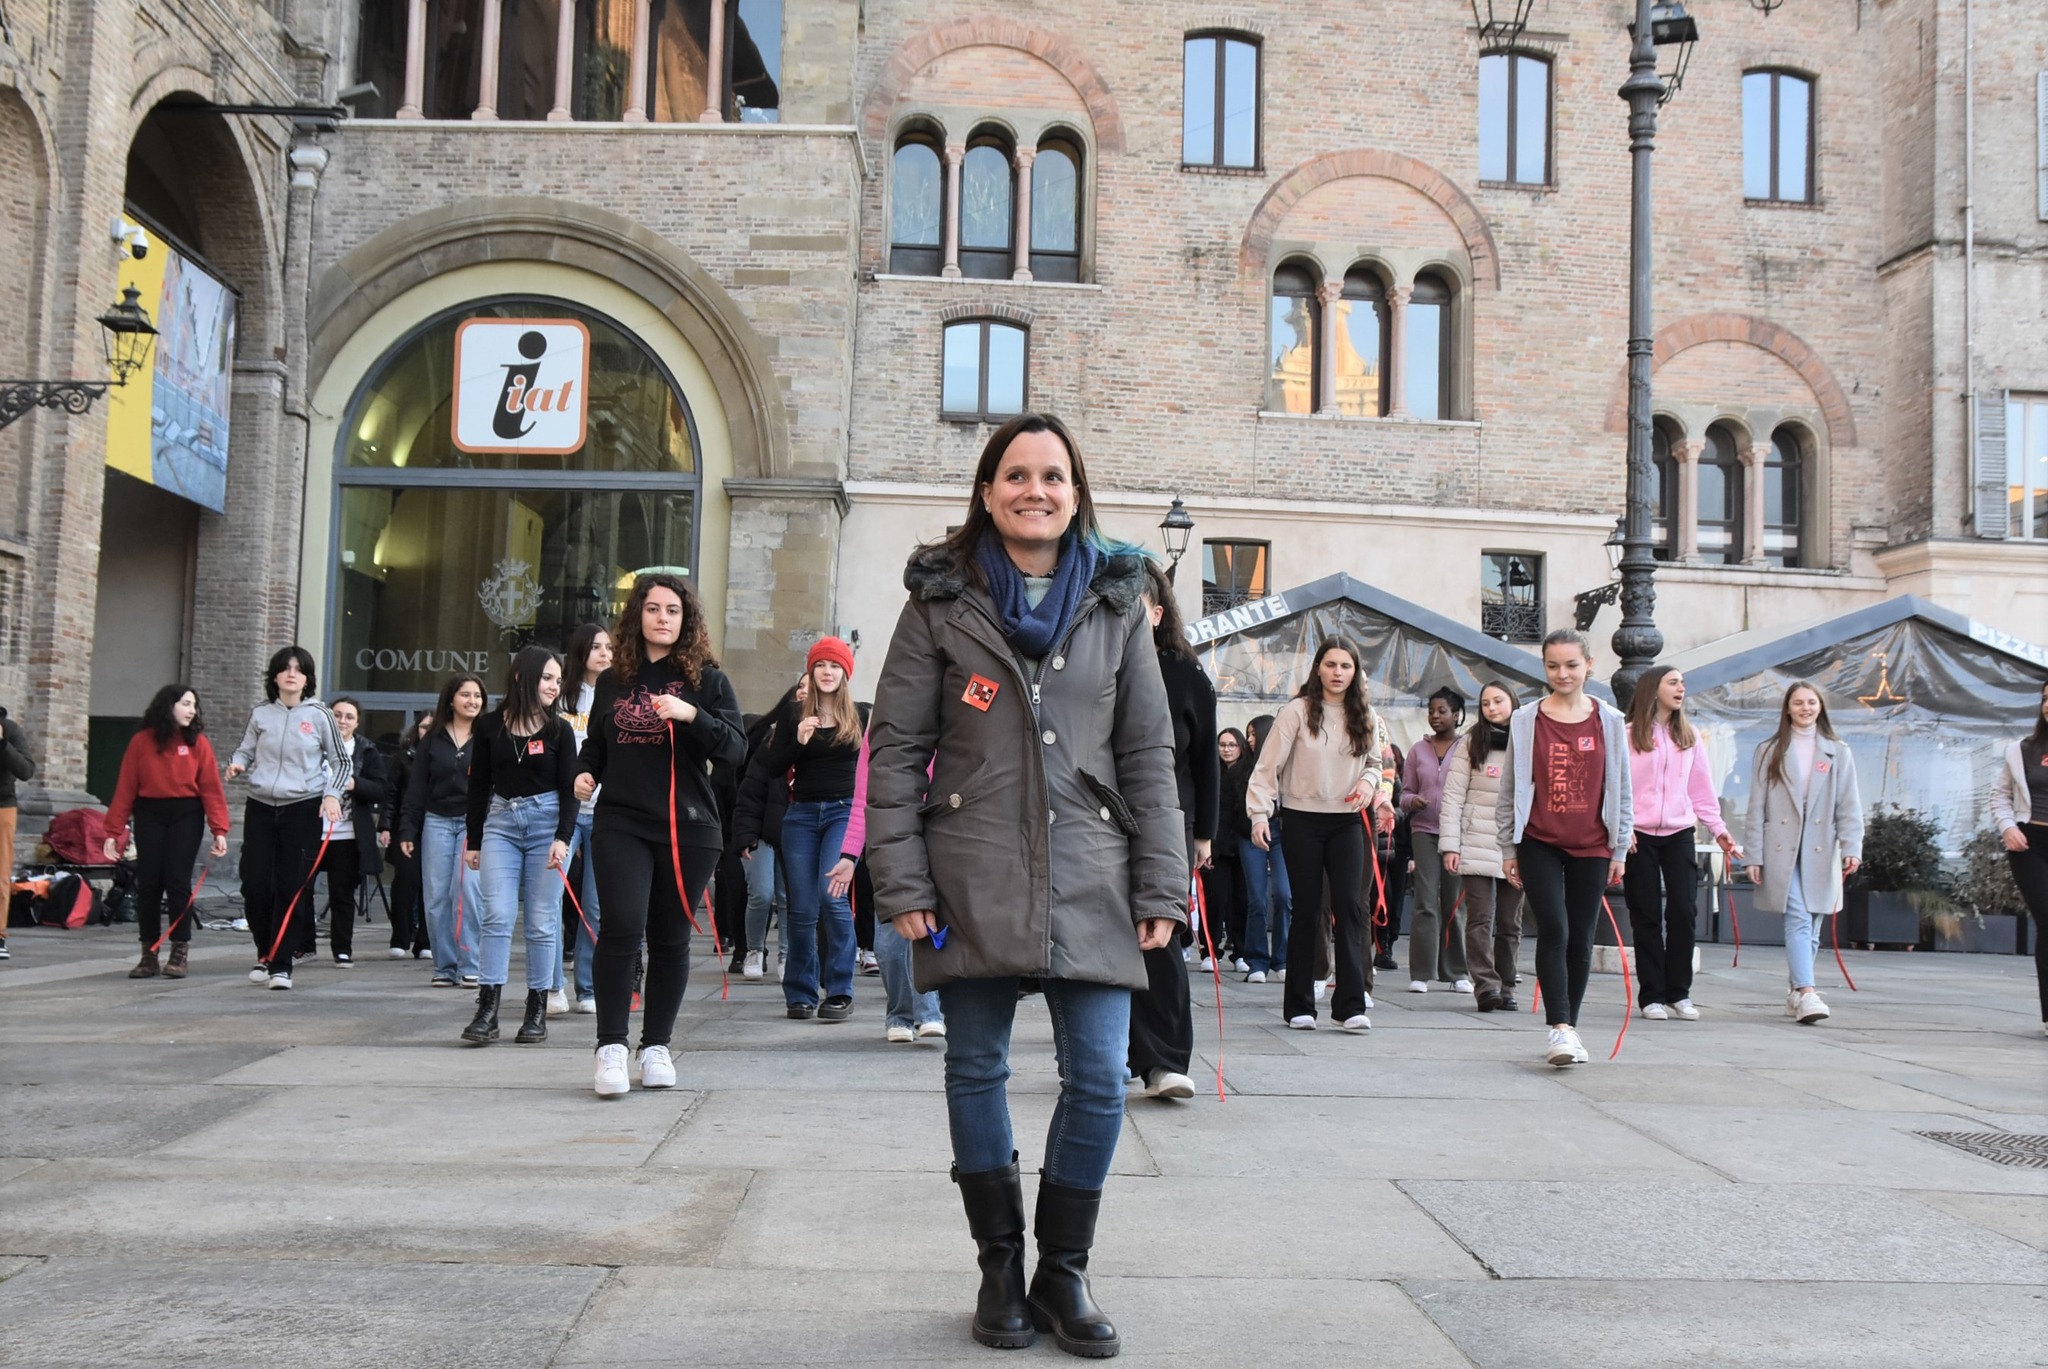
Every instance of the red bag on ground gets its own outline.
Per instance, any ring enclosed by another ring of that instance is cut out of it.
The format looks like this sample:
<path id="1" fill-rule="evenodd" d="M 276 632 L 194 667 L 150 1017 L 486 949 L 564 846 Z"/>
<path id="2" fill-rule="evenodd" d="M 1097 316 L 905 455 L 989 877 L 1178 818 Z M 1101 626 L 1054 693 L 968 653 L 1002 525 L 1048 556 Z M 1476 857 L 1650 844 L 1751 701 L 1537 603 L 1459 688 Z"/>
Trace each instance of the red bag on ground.
<path id="1" fill-rule="evenodd" d="M 103 824 L 106 810 L 95 808 L 79 808 L 57 814 L 51 820 L 43 838 L 56 861 L 67 864 L 84 865 L 103 865 L 107 863 L 104 852 L 105 834 Z"/>

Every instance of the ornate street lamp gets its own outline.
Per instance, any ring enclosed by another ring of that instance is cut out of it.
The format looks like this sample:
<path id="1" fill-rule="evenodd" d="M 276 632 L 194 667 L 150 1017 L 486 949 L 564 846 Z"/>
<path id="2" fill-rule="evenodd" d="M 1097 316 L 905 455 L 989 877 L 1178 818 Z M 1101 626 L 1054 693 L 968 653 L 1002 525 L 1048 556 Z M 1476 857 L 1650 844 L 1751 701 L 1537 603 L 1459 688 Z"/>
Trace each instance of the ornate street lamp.
<path id="1" fill-rule="evenodd" d="M 1167 514 L 1159 526 L 1169 563 L 1167 573 L 1170 580 L 1179 561 L 1186 551 L 1195 523 L 1185 508 L 1180 496 L 1176 495 Z"/>
<path id="2" fill-rule="evenodd" d="M 1669 102 L 1681 88 L 1698 36 L 1697 24 L 1677 0 L 1657 0 L 1651 6 L 1649 20 L 1653 47 L 1675 47 L 1677 51 L 1672 70 L 1658 74 L 1666 88 L 1657 101 L 1660 106 Z M 1772 0 L 1776 4 L 1783 0 Z"/>
<path id="3" fill-rule="evenodd" d="M 104 347 L 112 381 L 42 380 L 0 380 L 0 429 L 7 426 L 36 407 L 59 409 L 74 415 L 85 413 L 112 386 L 123 386 L 146 364 L 158 331 L 139 302 L 139 290 L 132 286 L 124 288 L 123 299 L 97 318 L 105 334 Z"/>
<path id="4" fill-rule="evenodd" d="M 1520 39 L 1526 27 L 1534 0 L 1484 0 L 1483 13 L 1481 0 L 1469 0 L 1482 51 L 1513 47 Z"/>

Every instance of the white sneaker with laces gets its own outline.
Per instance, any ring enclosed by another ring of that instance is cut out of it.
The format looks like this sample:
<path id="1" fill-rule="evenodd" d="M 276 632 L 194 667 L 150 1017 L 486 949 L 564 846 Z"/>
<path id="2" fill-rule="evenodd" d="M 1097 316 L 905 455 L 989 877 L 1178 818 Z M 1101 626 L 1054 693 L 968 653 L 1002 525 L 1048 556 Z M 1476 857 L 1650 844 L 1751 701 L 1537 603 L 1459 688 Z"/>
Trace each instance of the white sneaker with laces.
<path id="1" fill-rule="evenodd" d="M 743 963 L 742 975 L 745 980 L 760 980 L 763 976 L 764 953 L 760 951 L 748 951 Z"/>
<path id="2" fill-rule="evenodd" d="M 627 1048 L 620 1044 L 600 1046 L 596 1052 L 594 1088 L 599 1097 L 614 1097 L 626 1095 L 630 1089 Z"/>
<path id="3" fill-rule="evenodd" d="M 919 1024 L 916 1028 L 916 1034 L 919 1039 L 932 1038 L 945 1039 L 947 1035 L 946 1027 L 944 1021 L 930 1021 Z"/>
<path id="4" fill-rule="evenodd" d="M 1648 1020 L 1668 1020 L 1671 1015 L 1663 1003 L 1650 1003 L 1640 1010 L 1641 1017 Z"/>
<path id="5" fill-rule="evenodd" d="M 1362 1032 L 1369 1031 L 1371 1027 L 1370 1019 L 1366 1014 L 1360 1013 L 1345 1019 L 1342 1024 L 1343 1029 L 1350 1032 Z"/>
<path id="6" fill-rule="evenodd" d="M 1830 1010 L 1814 990 L 1810 989 L 1797 993 L 1794 1016 L 1799 1023 L 1806 1025 L 1813 1024 L 1830 1017 Z"/>
<path id="7" fill-rule="evenodd" d="M 1232 967 L 1241 973 L 1248 972 L 1250 968 L 1249 963 L 1240 956 L 1231 962 Z"/>
<path id="8" fill-rule="evenodd" d="M 1688 998 L 1680 1000 L 1670 1006 L 1672 1015 L 1679 1020 L 1694 1021 L 1699 1020 L 1699 1011 Z"/>
<path id="9" fill-rule="evenodd" d="M 1326 986 L 1324 982 L 1319 980 L 1312 986 L 1312 1000 L 1319 1002 L 1324 998 Z"/>
<path id="10" fill-rule="evenodd" d="M 1800 994 L 1795 990 L 1788 990 L 1785 1002 L 1785 1010 L 1786 1016 L 1797 1019 Z"/>
<path id="11" fill-rule="evenodd" d="M 1205 955 L 1200 962 L 1199 968 L 1202 972 L 1207 973 L 1215 971 L 1216 967 L 1216 963 L 1213 957 Z"/>
<path id="12" fill-rule="evenodd" d="M 1567 1027 L 1565 1031 L 1573 1051 L 1574 1063 L 1581 1064 L 1588 1063 L 1591 1057 L 1574 1028 Z"/>
<path id="13" fill-rule="evenodd" d="M 1429 988 L 1427 981 L 1418 980 L 1412 980 L 1408 986 L 1408 991 L 1412 993 L 1427 993 Z"/>
<path id="14" fill-rule="evenodd" d="M 1314 1030 L 1316 1026 L 1316 1018 L 1311 1015 L 1298 1015 L 1288 1019 L 1287 1024 L 1289 1028 L 1299 1030 Z"/>
<path id="15" fill-rule="evenodd" d="M 268 981 L 268 989 L 282 991 L 289 991 L 293 986 L 291 977 L 288 973 L 272 974 Z"/>
<path id="16" fill-rule="evenodd" d="M 1165 1099 L 1190 1099 L 1195 1094 L 1192 1080 L 1186 1075 L 1161 1068 L 1156 1068 L 1146 1072 L 1144 1093 L 1149 1097 Z"/>
<path id="17" fill-rule="evenodd" d="M 403 947 L 394 946 L 389 949 L 388 954 L 388 958 L 395 959 L 403 959 L 408 957 L 408 951 Z"/>
<path id="18" fill-rule="evenodd" d="M 1455 993 L 1472 994 L 1474 990 L 1473 982 L 1467 978 L 1459 978 L 1454 981 L 1452 988 Z"/>
<path id="19" fill-rule="evenodd" d="M 569 1001 L 564 990 L 557 989 L 550 992 L 547 997 L 545 1009 L 546 1016 L 551 1017 L 566 1015 L 569 1011 Z"/>
<path id="20" fill-rule="evenodd" d="M 885 1040 L 890 1043 L 903 1044 L 911 1043 L 915 1038 L 915 1033 L 911 1027 L 900 1025 L 889 1025 L 885 1031 Z"/>
<path id="21" fill-rule="evenodd" d="M 1250 970 L 1246 976 L 1244 982 L 1250 984 L 1264 984 L 1267 980 L 1266 972 L 1259 970 Z"/>
<path id="22" fill-rule="evenodd" d="M 641 1085 L 644 1089 L 673 1088 L 676 1083 L 676 1074 L 669 1049 L 664 1046 L 654 1045 L 643 1048 L 640 1053 Z"/>
<path id="23" fill-rule="evenodd" d="M 1574 1041 L 1575 1035 L 1568 1027 L 1553 1026 L 1549 1031 L 1545 1056 L 1546 1062 L 1555 1067 L 1564 1067 L 1578 1062 L 1579 1053 Z"/>
<path id="24" fill-rule="evenodd" d="M 260 987 L 267 987 L 271 976 L 267 965 L 258 964 L 251 969 L 248 975 L 249 982 Z"/>
<path id="25" fill-rule="evenodd" d="M 594 997 L 580 997 L 575 1000 L 574 1007 L 574 1012 L 578 1014 L 590 1015 L 596 1013 L 596 1006 Z"/>

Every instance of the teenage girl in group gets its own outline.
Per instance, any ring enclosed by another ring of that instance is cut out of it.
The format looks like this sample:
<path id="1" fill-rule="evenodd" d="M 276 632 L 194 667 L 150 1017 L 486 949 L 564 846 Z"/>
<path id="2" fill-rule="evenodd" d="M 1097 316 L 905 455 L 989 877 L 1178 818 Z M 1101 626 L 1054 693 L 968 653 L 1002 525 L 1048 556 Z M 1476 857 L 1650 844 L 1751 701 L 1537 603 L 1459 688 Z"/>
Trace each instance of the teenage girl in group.
<path id="1" fill-rule="evenodd" d="M 1544 1059 L 1558 1068 L 1589 1060 L 1575 1027 L 1590 974 L 1594 931 L 1608 884 L 1620 882 L 1632 834 L 1633 806 L 1625 720 L 1620 712 L 1584 692 L 1591 673 L 1591 654 L 1583 634 L 1562 628 L 1544 638 L 1541 655 L 1550 692 L 1511 715 L 1506 769 L 1497 799 L 1496 818 L 1506 877 L 1521 889 L 1537 923 L 1536 965 L 1541 1003 L 1550 1030 Z"/>
<path id="2" fill-rule="evenodd" d="M 1675 667 L 1659 664 L 1640 677 L 1628 711 L 1629 750 L 1634 808 L 1634 833 L 1626 864 L 1624 888 L 1633 934 L 1635 981 L 1639 1011 L 1648 1020 L 1697 1020 L 1699 1014 L 1690 999 L 1694 952 L 1698 869 L 1694 838 L 1697 826 L 1705 824 L 1731 864 L 1741 856 L 1722 818 L 1705 746 L 1683 712 L 1684 677 Z"/>
<path id="3" fill-rule="evenodd" d="M 376 883 L 383 869 L 378 841 L 377 813 L 386 796 L 387 777 L 383 759 L 375 747 L 357 733 L 362 712 L 358 701 L 345 695 L 328 705 L 344 744 L 350 749 L 351 776 L 342 798 L 342 819 L 326 829 L 327 849 L 318 869 L 326 875 L 330 948 L 336 966 L 346 968 L 353 966 L 353 937 L 359 891 L 365 878 Z M 300 947 L 307 956 L 317 951 L 311 920 L 304 924 Z"/>
<path id="4" fill-rule="evenodd" d="M 553 987 L 557 990 L 573 987 L 572 1004 L 576 1014 L 595 1014 L 592 968 L 597 930 L 601 925 L 601 903 L 589 848 L 596 798 L 577 803 L 575 826 L 570 840 L 569 861 L 573 863 L 579 852 L 583 854 L 579 876 L 573 879 L 580 910 L 572 905 L 566 927 L 574 945 L 573 985 L 567 985 L 558 968 Z M 561 714 L 574 732 L 579 754 L 587 737 L 589 720 L 599 682 L 614 662 L 611 636 L 603 626 L 592 623 L 578 628 L 569 641 Z M 548 1010 L 554 1015 L 556 1006 L 551 999 Z"/>
<path id="5" fill-rule="evenodd" d="M 186 977 L 192 924 L 193 871 L 204 832 L 212 829 L 211 858 L 226 855 L 229 812 L 214 751 L 205 735 L 195 692 L 185 684 L 168 684 L 156 692 L 124 754 L 115 793 L 104 820 L 106 860 L 118 862 L 124 843 L 120 839 L 132 816 L 136 861 L 135 913 L 143 952 L 129 978 L 155 977 L 159 972 L 160 919 L 167 913 L 171 919 L 169 960 L 160 968 L 164 978 Z"/>
<path id="6" fill-rule="evenodd" d="M 1776 733 L 1758 746 L 1753 756 L 1745 854 L 1750 880 L 1759 886 L 1754 901 L 1759 912 L 1782 915 L 1789 977 L 1786 1013 L 1803 1025 L 1814 1025 L 1831 1015 L 1815 989 L 1814 960 L 1823 919 L 1840 907 L 1842 882 L 1860 867 L 1863 815 L 1853 755 L 1834 733 L 1818 689 L 1803 680 L 1787 688 Z"/>
<path id="7" fill-rule="evenodd" d="M 1498 832 L 1497 805 L 1510 743 L 1509 722 L 1519 700 L 1503 682 L 1488 682 L 1479 693 L 1479 716 L 1446 763 L 1440 815 L 1440 854 L 1446 875 L 1457 880 L 1464 908 L 1466 959 L 1479 1012 L 1514 1011 L 1518 1006 L 1513 994 L 1521 932 L 1522 890 L 1505 879 Z"/>
<path id="8" fill-rule="evenodd" d="M 2048 1035 L 2048 685 L 2042 686 L 2030 735 L 2007 746 L 1992 792 L 1992 818 L 2002 837 L 2013 879 L 2034 922 L 2034 952 L 2044 1035 Z"/>
<path id="9" fill-rule="evenodd" d="M 589 858 L 594 861 L 606 915 L 598 934 L 592 977 L 598 1017 L 594 1090 L 603 1098 L 629 1092 L 628 1051 L 635 960 L 645 940 L 647 955 L 639 1056 L 642 1088 L 674 1087 L 676 1077 L 669 1045 L 687 983 L 691 909 L 700 906 L 724 845 L 722 822 L 707 770 L 711 762 L 737 763 L 745 746 L 736 694 L 712 653 L 704 610 L 686 580 L 659 571 L 638 576 L 613 633 L 614 664 L 598 686 L 574 792 L 579 801 L 597 796 Z"/>
<path id="10" fill-rule="evenodd" d="M 463 1039 L 480 1044 L 497 1039 L 500 995 L 508 977 L 512 930 L 523 906 L 528 989 L 518 1043 L 545 1041 L 548 999 L 561 972 L 561 877 L 554 872 L 565 868 L 578 807 L 575 791 L 578 751 L 574 730 L 555 711 L 561 691 L 561 661 L 545 648 L 531 644 L 514 655 L 500 707 L 478 720 L 468 789 L 466 866 L 480 873 L 483 892 L 480 921 L 479 993 L 474 1020 L 462 1031 Z"/>
<path id="11" fill-rule="evenodd" d="M 418 861 L 434 967 L 431 988 L 473 987 L 478 984 L 478 920 L 482 904 L 480 874 L 463 859 L 469 801 L 469 773 L 474 752 L 473 728 L 484 707 L 485 691 L 481 678 L 473 674 L 460 674 L 445 682 L 427 731 L 418 744 L 408 778 L 399 830 L 401 853 Z"/>
<path id="12" fill-rule="evenodd" d="M 1368 837 L 1359 813 L 1378 793 L 1381 776 L 1373 715 L 1368 705 L 1358 649 L 1347 639 L 1331 636 L 1318 645 L 1308 679 L 1278 715 L 1262 747 L 1246 793 L 1254 844 L 1261 852 L 1272 847 L 1270 821 L 1277 803 L 1289 812 L 1281 846 L 1296 899 L 1289 937 L 1283 1013 L 1290 1028 L 1315 1029 L 1316 946 L 1324 934 L 1323 895 L 1326 877 L 1336 922 L 1335 986 L 1332 1015 L 1347 1031 L 1369 1031 L 1365 958 L 1369 953 L 1363 901 Z"/>
<path id="13" fill-rule="evenodd" d="M 1216 750 L 1221 772 L 1221 789 L 1218 831 L 1212 853 L 1212 864 L 1201 876 L 1215 955 L 1242 972 L 1249 968 L 1242 958 L 1246 934 L 1247 899 L 1239 841 L 1249 842 L 1250 821 L 1243 802 L 1252 764 L 1243 732 L 1230 726 L 1217 733 Z M 1207 958 L 1209 948 L 1205 943 L 1203 972 L 1213 969 Z"/>

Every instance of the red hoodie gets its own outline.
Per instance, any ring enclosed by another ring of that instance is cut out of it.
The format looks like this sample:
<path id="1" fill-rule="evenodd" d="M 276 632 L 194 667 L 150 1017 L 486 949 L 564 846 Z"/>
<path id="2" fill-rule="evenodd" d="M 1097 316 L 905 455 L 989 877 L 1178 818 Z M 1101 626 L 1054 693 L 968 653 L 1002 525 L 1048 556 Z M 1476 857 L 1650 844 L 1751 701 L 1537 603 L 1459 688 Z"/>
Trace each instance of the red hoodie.
<path id="1" fill-rule="evenodd" d="M 159 748 L 151 731 L 143 730 L 132 737 L 124 757 L 115 794 L 104 819 L 104 830 L 117 841 L 127 826 L 137 798 L 164 799 L 197 797 L 203 801 L 209 827 L 214 835 L 226 837 L 230 826 L 229 811 L 214 751 L 204 733 L 189 745 L 175 735 L 169 745 Z"/>

